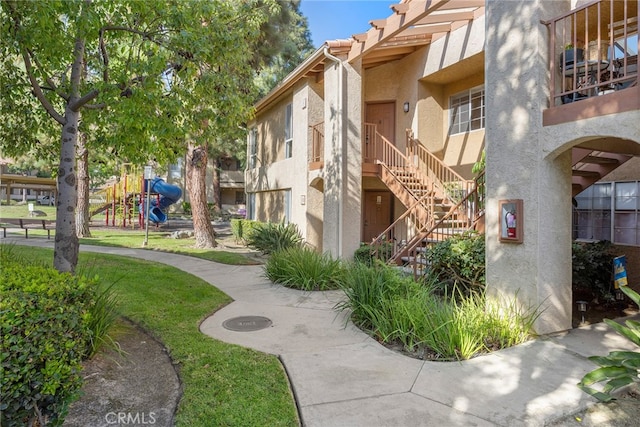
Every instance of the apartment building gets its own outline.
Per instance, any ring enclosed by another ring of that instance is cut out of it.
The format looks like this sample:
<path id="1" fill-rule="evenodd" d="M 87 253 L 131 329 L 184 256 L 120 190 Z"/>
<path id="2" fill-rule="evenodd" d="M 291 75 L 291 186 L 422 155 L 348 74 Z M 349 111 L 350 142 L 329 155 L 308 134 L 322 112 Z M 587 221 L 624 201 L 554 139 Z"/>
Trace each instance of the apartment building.
<path id="1" fill-rule="evenodd" d="M 638 35 L 638 0 L 577 1 L 537 0 L 523 2 L 462 0 L 403 1 L 390 5 L 390 16 L 370 22 L 372 28 L 347 40 L 329 40 L 256 104 L 256 117 L 250 124 L 245 180 L 248 217 L 264 221 L 297 223 L 308 244 L 337 257 L 350 258 L 362 242 L 385 243 L 393 248 L 392 258 L 419 267 L 420 250 L 426 243 L 441 240 L 467 229 L 483 229 L 487 245 L 487 287 L 490 293 L 517 297 L 523 305 L 545 308 L 535 327 L 540 334 L 571 328 L 571 257 L 573 198 L 616 169 L 634 163 L 640 155 L 640 93 L 637 69 Z M 479 176 L 472 169 L 486 150 L 486 172 Z"/>

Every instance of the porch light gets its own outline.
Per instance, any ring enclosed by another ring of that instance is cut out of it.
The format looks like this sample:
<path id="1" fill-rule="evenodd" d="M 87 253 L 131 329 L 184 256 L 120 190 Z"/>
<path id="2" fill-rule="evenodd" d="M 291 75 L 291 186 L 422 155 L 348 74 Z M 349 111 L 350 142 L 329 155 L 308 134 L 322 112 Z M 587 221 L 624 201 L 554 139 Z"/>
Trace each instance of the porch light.
<path id="1" fill-rule="evenodd" d="M 408 113 L 410 108 L 410 104 L 409 102 L 405 102 L 403 105 L 403 111 L 406 113 Z"/>
<path id="2" fill-rule="evenodd" d="M 581 314 L 581 323 L 584 324 L 585 320 L 584 316 L 588 308 L 588 302 L 586 301 L 580 300 L 576 302 L 578 310 Z"/>

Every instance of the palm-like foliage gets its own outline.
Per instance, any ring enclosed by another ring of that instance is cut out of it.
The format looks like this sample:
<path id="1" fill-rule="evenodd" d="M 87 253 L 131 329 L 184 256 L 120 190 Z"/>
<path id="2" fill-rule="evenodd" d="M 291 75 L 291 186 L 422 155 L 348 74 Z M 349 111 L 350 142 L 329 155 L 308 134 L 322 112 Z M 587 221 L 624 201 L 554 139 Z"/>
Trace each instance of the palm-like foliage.
<path id="1" fill-rule="evenodd" d="M 590 356 L 590 360 L 600 367 L 586 374 L 578 384 L 581 389 L 601 401 L 606 402 L 613 400 L 612 393 L 635 382 L 640 382 L 640 351 L 613 351 L 607 356 Z M 606 318 L 604 322 L 619 334 L 628 339 L 640 348 L 640 321 L 628 320 L 622 325 Z M 620 289 L 640 307 L 640 295 L 628 287 L 624 286 Z M 601 391 L 590 386 L 605 382 Z"/>

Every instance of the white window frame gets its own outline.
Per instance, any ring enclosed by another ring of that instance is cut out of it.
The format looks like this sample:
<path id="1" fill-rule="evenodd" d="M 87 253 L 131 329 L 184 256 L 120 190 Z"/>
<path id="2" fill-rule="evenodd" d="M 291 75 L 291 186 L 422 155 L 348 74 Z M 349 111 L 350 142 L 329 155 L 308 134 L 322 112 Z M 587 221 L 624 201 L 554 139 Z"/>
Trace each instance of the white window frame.
<path id="1" fill-rule="evenodd" d="M 485 91 L 483 85 L 451 95 L 449 101 L 449 134 L 451 135 L 480 130 L 485 128 Z"/>
<path id="2" fill-rule="evenodd" d="M 611 240 L 614 244 L 636 246 L 640 246 L 640 181 L 619 181 L 611 182 L 597 183 L 589 187 L 575 197 L 577 205 L 574 211 L 574 238 L 593 240 Z"/>
<path id="3" fill-rule="evenodd" d="M 293 124 L 292 115 L 292 104 L 287 104 L 285 111 L 285 159 L 292 157 L 293 130 L 292 122 Z"/>
<path id="4" fill-rule="evenodd" d="M 257 165 L 257 128 L 252 128 L 249 132 L 249 155 L 248 168 L 251 169 L 255 168 Z"/>

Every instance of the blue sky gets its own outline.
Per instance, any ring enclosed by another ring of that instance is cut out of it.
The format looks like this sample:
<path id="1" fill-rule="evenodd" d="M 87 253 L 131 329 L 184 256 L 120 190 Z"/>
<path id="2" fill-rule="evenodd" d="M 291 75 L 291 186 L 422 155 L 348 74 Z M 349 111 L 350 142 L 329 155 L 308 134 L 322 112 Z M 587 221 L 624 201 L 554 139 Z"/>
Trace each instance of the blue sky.
<path id="1" fill-rule="evenodd" d="M 354 34 L 366 32 L 370 28 L 369 21 L 375 19 L 383 19 L 391 15 L 392 11 L 389 6 L 398 2 L 398 0 L 301 0 L 301 12 L 306 16 L 314 47 L 319 48 L 326 40 L 343 39 L 349 38 Z"/>

